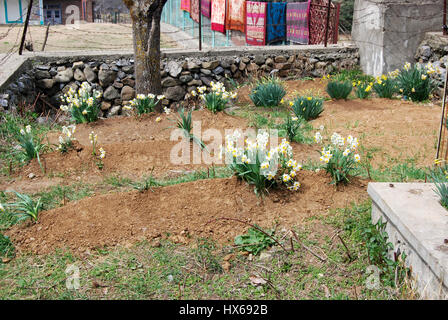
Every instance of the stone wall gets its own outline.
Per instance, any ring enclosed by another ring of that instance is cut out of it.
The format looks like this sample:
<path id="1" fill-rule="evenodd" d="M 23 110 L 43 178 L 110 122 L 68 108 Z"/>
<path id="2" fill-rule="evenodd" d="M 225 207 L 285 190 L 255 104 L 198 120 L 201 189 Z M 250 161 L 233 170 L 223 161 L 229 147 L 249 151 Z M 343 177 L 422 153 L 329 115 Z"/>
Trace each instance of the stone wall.
<path id="1" fill-rule="evenodd" d="M 162 54 L 161 71 L 163 91 L 168 100 L 163 103 L 172 107 L 183 103 L 191 91 L 202 85 L 209 86 L 211 81 L 220 81 L 230 86 L 229 80 L 242 81 L 249 77 L 274 74 L 282 78 L 290 77 L 299 78 L 307 76 L 320 77 L 334 69 L 344 69 L 356 67 L 358 63 L 358 49 L 352 46 L 333 46 L 326 48 L 283 47 L 286 49 L 249 49 L 239 50 L 231 49 L 216 51 L 199 52 L 180 51 Z M 6 111 L 24 102 L 31 104 L 36 100 L 36 96 L 40 94 L 39 102 L 58 109 L 60 103 L 60 96 L 71 88 L 76 89 L 86 80 L 96 89 L 103 92 L 101 109 L 105 117 L 121 114 L 121 107 L 135 97 L 135 84 L 133 56 L 129 54 L 115 54 L 108 56 L 93 55 L 63 56 L 34 56 L 27 60 L 28 66 L 26 71 L 0 89 L 0 104 Z"/>

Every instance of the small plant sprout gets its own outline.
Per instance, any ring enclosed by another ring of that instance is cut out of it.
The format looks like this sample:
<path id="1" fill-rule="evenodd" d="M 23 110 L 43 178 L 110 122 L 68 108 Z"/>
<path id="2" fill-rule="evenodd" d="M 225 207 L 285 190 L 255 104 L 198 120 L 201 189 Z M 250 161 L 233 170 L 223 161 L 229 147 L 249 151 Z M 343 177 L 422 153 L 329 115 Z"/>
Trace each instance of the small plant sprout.
<path id="1" fill-rule="evenodd" d="M 165 95 L 156 95 L 151 93 L 147 95 L 142 94 L 138 94 L 137 97 L 129 102 L 130 104 L 126 106 L 122 107 L 126 110 L 135 110 L 136 114 L 139 115 L 154 112 L 155 108 L 161 101 L 165 99 Z"/>
<path id="2" fill-rule="evenodd" d="M 350 176 L 355 174 L 356 169 L 361 160 L 360 155 L 355 152 L 359 145 L 358 139 L 349 135 L 346 139 L 337 133 L 334 133 L 331 137 L 331 143 L 328 145 L 322 148 L 320 160 L 325 166 L 326 171 L 332 176 L 332 184 L 348 183 Z M 320 132 L 317 132 L 314 138 L 316 143 L 322 143 L 323 138 Z"/>
<path id="3" fill-rule="evenodd" d="M 269 134 L 266 132 L 258 133 L 255 141 L 246 139 L 244 148 L 238 147 L 238 142 L 241 137 L 240 131 L 236 131 L 232 134 L 226 136 L 226 145 L 225 150 L 226 162 L 231 170 L 240 178 L 249 183 L 255 185 L 255 193 L 258 195 L 266 194 L 270 188 L 282 185 L 286 186 L 290 190 L 297 191 L 300 187 L 300 183 L 296 180 L 297 174 L 303 167 L 293 159 L 292 148 L 287 140 L 283 139 L 280 145 L 274 148 L 268 149 Z"/>
<path id="4" fill-rule="evenodd" d="M 211 85 L 210 92 L 206 92 L 207 88 L 204 86 L 198 88 L 199 97 L 203 100 L 206 107 L 208 109 L 214 113 L 224 110 L 232 98 L 234 100 L 237 96 L 237 92 L 228 92 L 225 87 L 223 83 L 219 82 L 216 83 L 212 81 L 210 84 Z M 191 94 L 194 96 L 197 94 L 194 90 Z"/>
<path id="5" fill-rule="evenodd" d="M 89 139 L 92 145 L 92 156 L 94 157 L 96 165 L 100 170 L 103 169 L 104 165 L 103 160 L 106 156 L 106 152 L 102 147 L 98 150 L 99 152 L 99 156 L 97 153 L 97 146 L 98 136 L 92 131 L 89 135 Z"/>
<path id="6" fill-rule="evenodd" d="M 16 196 L 17 200 L 16 202 L 7 204 L 7 208 L 10 213 L 18 218 L 18 221 L 22 221 L 25 220 L 30 219 L 34 222 L 37 222 L 39 213 L 42 210 L 43 206 L 41 199 L 38 199 L 36 203 L 29 195 L 23 194 L 14 191 Z M 5 210 L 4 206 L 2 210 Z"/>
<path id="7" fill-rule="evenodd" d="M 72 125 L 70 126 L 63 126 L 62 129 L 62 134 L 59 138 L 59 143 L 57 148 L 61 153 L 65 153 L 69 151 L 69 150 L 73 148 L 73 141 L 77 139 L 74 138 L 74 134 L 76 130 L 76 126 Z"/>
<path id="8" fill-rule="evenodd" d="M 192 134 L 193 126 L 192 115 L 192 111 L 190 110 L 187 114 L 183 108 L 182 108 L 178 110 L 178 115 L 176 123 L 176 127 L 181 130 L 186 138 L 196 143 L 203 149 L 205 148 L 205 144 L 198 138 Z"/>
<path id="9" fill-rule="evenodd" d="M 99 90 L 93 90 L 91 85 L 87 82 L 83 82 L 77 92 L 71 87 L 67 93 L 63 95 L 61 99 L 63 103 L 68 103 L 65 105 L 61 105 L 60 109 L 71 114 L 73 120 L 77 123 L 85 123 L 97 121 L 100 110 L 99 98 L 101 98 L 102 94 Z"/>

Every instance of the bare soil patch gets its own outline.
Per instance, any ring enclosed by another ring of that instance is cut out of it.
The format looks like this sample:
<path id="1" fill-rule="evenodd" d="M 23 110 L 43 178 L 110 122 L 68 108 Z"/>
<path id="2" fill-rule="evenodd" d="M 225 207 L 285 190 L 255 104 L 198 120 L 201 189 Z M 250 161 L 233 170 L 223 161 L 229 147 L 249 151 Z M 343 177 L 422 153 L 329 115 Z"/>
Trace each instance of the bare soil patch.
<path id="1" fill-rule="evenodd" d="M 345 207 L 352 202 L 366 199 L 366 182 L 356 179 L 349 185 L 336 188 L 329 184 L 330 178 L 322 172 L 318 173 L 304 171 L 300 173 L 299 178 L 303 186 L 300 192 L 278 191 L 272 192 L 268 197 L 260 198 L 255 195 L 252 187 L 234 178 L 229 179 L 203 180 L 156 189 L 142 193 L 136 192 L 107 194 L 81 200 L 53 210 L 42 213 L 38 223 L 26 226 L 17 226 L 7 232 L 21 252 L 48 253 L 57 248 L 69 248 L 78 253 L 98 247 L 130 243 L 141 240 L 157 238 L 167 238 L 179 243 L 186 243 L 197 237 L 210 237 L 221 243 L 233 242 L 235 236 L 245 232 L 248 226 L 237 222 L 223 221 L 209 222 L 222 217 L 235 218 L 265 227 L 272 227 L 275 221 L 286 227 L 299 224 L 305 218 L 318 214 L 326 214 L 330 208 Z"/>

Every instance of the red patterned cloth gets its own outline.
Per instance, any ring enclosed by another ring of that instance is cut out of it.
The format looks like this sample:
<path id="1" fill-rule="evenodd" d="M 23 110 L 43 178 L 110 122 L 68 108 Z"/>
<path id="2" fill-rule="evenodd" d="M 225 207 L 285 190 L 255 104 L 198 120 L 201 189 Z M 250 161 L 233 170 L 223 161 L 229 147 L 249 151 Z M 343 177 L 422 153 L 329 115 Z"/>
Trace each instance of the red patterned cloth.
<path id="1" fill-rule="evenodd" d="M 246 9 L 245 0 L 228 0 L 227 4 L 228 4 L 226 24 L 228 30 L 235 30 L 240 31 L 244 33 L 245 31 L 245 23 Z"/>
<path id="2" fill-rule="evenodd" d="M 211 0 L 201 0 L 201 11 L 202 15 L 210 19 L 211 17 Z"/>
<path id="3" fill-rule="evenodd" d="M 201 0 L 190 0 L 190 15 L 191 19 L 197 23 L 199 23 L 199 1 Z"/>
<path id="4" fill-rule="evenodd" d="M 213 0 L 212 2 L 211 23 L 211 28 L 212 30 L 220 32 L 225 33 L 226 9 L 226 0 Z"/>
<path id="5" fill-rule="evenodd" d="M 267 2 L 260 2 L 246 1 L 246 43 L 253 45 L 264 46 L 266 41 L 266 24 Z"/>
<path id="6" fill-rule="evenodd" d="M 181 0 L 181 10 L 183 10 L 189 12 L 190 12 L 190 0 Z"/>

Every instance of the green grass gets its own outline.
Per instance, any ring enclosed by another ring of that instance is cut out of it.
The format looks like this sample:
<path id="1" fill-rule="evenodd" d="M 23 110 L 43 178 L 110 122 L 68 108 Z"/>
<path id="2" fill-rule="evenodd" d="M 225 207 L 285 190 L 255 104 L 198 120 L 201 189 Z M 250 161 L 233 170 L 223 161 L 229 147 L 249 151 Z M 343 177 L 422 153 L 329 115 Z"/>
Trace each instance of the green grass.
<path id="1" fill-rule="evenodd" d="M 362 233 L 363 229 L 370 226 L 370 202 L 334 211 L 327 215 L 313 217 L 295 229 L 300 241 L 313 251 L 326 258 L 325 262 L 320 261 L 309 252 L 295 244 L 295 251 L 287 253 L 276 246 L 266 251 L 268 256 L 261 260 L 258 256 L 249 261 L 247 256 L 238 254 L 230 247 L 222 247 L 208 239 L 199 240 L 193 247 L 177 245 L 161 239 L 159 246 L 144 241 L 129 248 L 118 247 L 97 250 L 80 259 L 67 252 L 56 252 L 47 256 L 24 255 L 16 258 L 7 264 L 0 265 L 0 299 L 210 299 L 214 298 L 229 299 L 395 299 L 412 297 L 412 293 L 402 282 L 397 289 L 384 280 L 380 290 L 368 290 L 365 285 L 369 263 Z M 68 275 L 65 271 L 71 265 L 78 266 L 80 273 L 80 290 L 68 290 L 65 285 Z M 234 257 L 230 262 L 230 271 L 224 273 L 221 266 L 226 256 L 233 251 Z M 254 274 L 268 281 L 265 285 L 255 286 L 250 279 Z M 347 258 L 347 251 L 338 238 L 332 236 L 337 230 L 349 249 L 352 260 Z M 289 248 L 289 242 L 287 237 L 284 245 Z"/>

